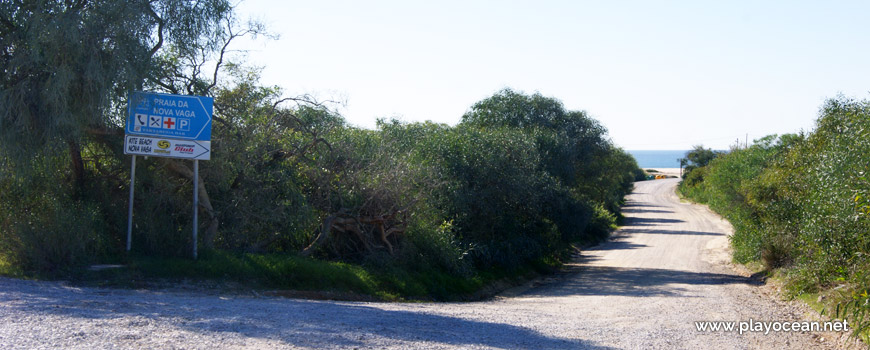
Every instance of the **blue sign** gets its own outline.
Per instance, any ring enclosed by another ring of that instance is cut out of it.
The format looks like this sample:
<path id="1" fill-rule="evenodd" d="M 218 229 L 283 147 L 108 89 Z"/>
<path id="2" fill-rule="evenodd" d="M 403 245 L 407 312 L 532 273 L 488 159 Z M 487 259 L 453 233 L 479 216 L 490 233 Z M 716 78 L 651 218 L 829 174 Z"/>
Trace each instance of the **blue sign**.
<path id="1" fill-rule="evenodd" d="M 130 135 L 154 136 L 178 139 L 202 141 L 210 141 L 214 98 L 207 97 L 163 94 L 147 92 L 132 92 L 128 102 L 128 114 L 126 133 Z"/>

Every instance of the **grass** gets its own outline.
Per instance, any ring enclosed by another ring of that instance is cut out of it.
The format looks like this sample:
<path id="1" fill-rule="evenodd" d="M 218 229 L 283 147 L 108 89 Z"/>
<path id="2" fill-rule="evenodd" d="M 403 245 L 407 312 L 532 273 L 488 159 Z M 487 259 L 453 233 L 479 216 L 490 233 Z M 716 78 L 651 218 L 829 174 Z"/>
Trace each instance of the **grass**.
<path id="1" fill-rule="evenodd" d="M 795 297 L 804 303 L 812 309 L 821 314 L 825 311 L 825 305 L 819 302 L 818 300 L 820 293 L 803 293 Z"/>
<path id="2" fill-rule="evenodd" d="M 297 295 L 311 298 L 398 301 L 424 301 L 475 300 L 488 297 L 506 288 L 526 282 L 530 279 L 553 271 L 559 263 L 554 259 L 547 259 L 518 270 L 508 271 L 493 269 L 478 272 L 471 276 L 459 276 L 436 268 L 416 266 L 359 264 L 326 261 L 286 254 L 268 254 L 234 253 L 222 251 L 211 251 L 202 253 L 198 259 L 132 256 L 127 259 L 123 268 L 108 269 L 93 271 L 85 269 L 77 270 L 73 275 L 73 281 L 88 285 L 135 288 L 146 287 L 165 282 L 171 285 L 181 282 L 192 281 L 206 288 L 267 291 L 281 295 Z"/>
<path id="3" fill-rule="evenodd" d="M 0 254 L 0 276 L 20 277 L 22 275 L 22 271 L 14 266 L 4 255 Z"/>
<path id="4" fill-rule="evenodd" d="M 185 278 L 205 280 L 226 280 L 238 282 L 250 282 L 255 286 L 269 288 L 296 288 L 302 290 L 333 290 L 367 294 L 373 293 L 375 283 L 370 273 L 360 267 L 337 262 L 328 262 L 288 255 L 236 254 L 225 252 L 213 251 L 202 255 L 198 260 L 175 258 L 151 258 L 143 257 L 131 259 L 130 269 L 147 278 L 158 278 L 181 279 Z"/>
<path id="5" fill-rule="evenodd" d="M 835 317 L 838 299 L 834 298 L 826 301 L 821 301 L 820 296 L 825 296 L 832 297 L 830 293 L 824 294 L 826 293 L 813 292 L 815 293 L 803 293 L 794 297 L 804 303 L 812 309 L 819 313 L 823 317 L 827 317 L 835 319 L 841 317 Z M 856 331 L 851 335 L 859 339 L 865 344 L 870 344 L 870 330 L 866 329 Z M 849 317 L 849 315 L 843 315 L 849 321 L 854 330 L 854 317 Z"/>

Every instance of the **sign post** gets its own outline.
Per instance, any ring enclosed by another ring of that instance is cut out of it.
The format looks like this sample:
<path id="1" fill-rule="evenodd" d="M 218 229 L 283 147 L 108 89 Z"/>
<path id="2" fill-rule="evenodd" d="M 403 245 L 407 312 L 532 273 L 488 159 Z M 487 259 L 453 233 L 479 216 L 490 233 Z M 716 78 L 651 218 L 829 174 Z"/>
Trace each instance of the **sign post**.
<path id="1" fill-rule="evenodd" d="M 131 249 L 132 231 L 133 204 L 134 192 L 135 177 L 136 163 L 136 155 L 133 154 L 131 164 L 131 179 L 130 184 L 129 203 L 128 220 L 127 237 L 126 250 L 128 253 Z"/>
<path id="2" fill-rule="evenodd" d="M 193 163 L 194 174 L 193 177 L 193 185 L 194 189 L 193 194 L 193 230 L 192 234 L 193 240 L 193 258 L 197 260 L 197 256 L 198 224 L 198 199 L 199 189 L 198 185 L 199 171 L 199 160 L 194 158 Z"/>
<path id="3" fill-rule="evenodd" d="M 174 95 L 146 92 L 132 92 L 129 98 L 124 149 L 124 153 L 132 155 L 131 177 L 126 251 L 131 250 L 136 155 L 189 159 L 193 160 L 193 259 L 197 258 L 199 174 L 199 160 L 209 160 L 211 153 L 211 131 L 214 99 L 209 97 L 197 96 Z"/>

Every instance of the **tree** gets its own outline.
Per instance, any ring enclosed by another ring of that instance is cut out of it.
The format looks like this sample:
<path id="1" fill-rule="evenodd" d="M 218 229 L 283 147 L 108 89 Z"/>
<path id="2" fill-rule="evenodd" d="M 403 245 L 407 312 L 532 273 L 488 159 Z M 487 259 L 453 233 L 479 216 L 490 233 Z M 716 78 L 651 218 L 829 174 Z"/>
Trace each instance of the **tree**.
<path id="1" fill-rule="evenodd" d="M 38 154 L 53 153 L 66 148 L 74 182 L 80 187 L 85 179 L 81 147 L 83 140 L 93 135 L 121 129 L 124 102 L 128 91 L 141 88 L 147 78 L 158 71 L 154 57 L 170 48 L 179 52 L 191 52 L 200 48 L 211 47 L 223 36 L 220 21 L 231 14 L 232 8 L 227 0 L 179 0 L 89 1 L 11 0 L 0 3 L 0 97 L 0 141 L 4 157 L 27 159 Z"/>
<path id="2" fill-rule="evenodd" d="M 607 130 L 583 111 L 567 111 L 561 102 L 555 98 L 545 97 L 539 93 L 528 95 L 508 89 L 503 89 L 492 96 L 474 104 L 462 118 L 462 123 L 485 128 L 516 128 L 534 134 L 544 159 L 541 160 L 548 172 L 557 177 L 570 187 L 582 183 L 582 179 L 598 177 L 598 169 L 586 166 L 605 156 L 610 150 L 612 145 L 606 137 Z"/>
<path id="3" fill-rule="evenodd" d="M 701 145 L 696 145 L 692 150 L 688 151 L 685 158 L 680 158 L 681 166 L 685 166 L 685 171 L 683 174 L 684 179 L 693 169 L 707 166 L 711 161 L 724 153 L 720 151 L 715 151 L 709 148 L 705 148 Z"/>
<path id="4" fill-rule="evenodd" d="M 462 123 L 486 127 L 509 127 L 530 130 L 541 128 L 553 131 L 560 131 L 565 133 L 567 137 L 579 143 L 589 143 L 598 146 L 608 142 L 602 137 L 606 133 L 606 129 L 595 120 L 589 117 L 585 111 L 570 111 L 565 109 L 561 101 L 554 98 L 546 97 L 538 93 L 528 95 L 508 89 L 503 89 L 490 97 L 475 103 L 468 112 L 463 115 Z"/>
<path id="5" fill-rule="evenodd" d="M 475 103 L 463 117 L 459 128 L 467 132 L 458 143 L 470 144 L 469 153 L 483 147 L 485 142 L 495 142 L 485 148 L 496 151 L 482 157 L 486 162 L 465 167 L 470 170 L 458 177 L 469 176 L 468 185 L 485 184 L 479 193 L 454 202 L 471 204 L 455 212 L 476 214 L 477 220 L 456 219 L 456 227 L 474 232 L 482 237 L 497 238 L 499 243 L 489 243 L 492 253 L 506 253 L 520 256 L 510 247 L 521 246 L 542 247 L 582 239 L 592 241 L 604 237 L 615 221 L 623 196 L 630 191 L 632 183 L 641 171 L 632 157 L 611 143 L 603 126 L 583 112 L 566 110 L 560 101 L 537 93 L 529 95 L 505 89 L 490 97 Z M 484 137 L 476 140 L 472 131 L 479 132 L 483 135 L 498 135 L 505 139 Z M 505 203 L 510 204 L 518 193 L 520 200 L 513 206 L 499 206 Z M 530 236 L 511 236 L 511 232 L 529 232 Z M 472 193 L 477 190 L 470 185 L 460 193 Z M 487 199 L 488 191 L 496 187 L 496 196 Z M 462 161 L 474 159 L 463 152 Z M 499 174 L 498 180 L 490 178 L 489 174 Z M 495 227 L 491 221 L 500 222 L 503 226 Z M 507 144 L 517 148 L 500 149 Z M 482 170 L 482 180 L 475 177 Z M 484 227 L 473 228 L 477 223 Z M 504 181 L 500 188 L 498 181 Z"/>
<path id="6" fill-rule="evenodd" d="M 696 145 L 693 150 L 692 150 L 687 153 L 686 157 L 691 164 L 697 167 L 707 166 L 712 160 L 719 156 L 722 152 L 712 150 L 704 147 L 700 145 Z"/>

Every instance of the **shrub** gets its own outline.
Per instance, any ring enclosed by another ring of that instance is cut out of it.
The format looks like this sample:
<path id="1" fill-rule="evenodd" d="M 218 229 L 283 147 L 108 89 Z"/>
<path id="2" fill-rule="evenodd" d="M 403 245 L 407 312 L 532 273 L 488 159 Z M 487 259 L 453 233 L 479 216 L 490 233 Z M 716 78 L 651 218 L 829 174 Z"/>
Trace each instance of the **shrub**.
<path id="1" fill-rule="evenodd" d="M 68 195 L 68 188 L 45 178 L 44 173 L 25 179 L 9 176 L 0 180 L 0 255 L 24 271 L 56 273 L 66 271 L 74 267 L 91 262 L 107 250 L 109 229 L 106 225 L 100 207 L 90 202 L 72 200 Z"/>
<path id="2" fill-rule="evenodd" d="M 870 266 L 870 220 L 863 199 L 869 188 L 865 175 L 870 167 L 870 102 L 839 98 L 830 100 L 824 105 L 815 130 L 807 135 L 787 135 L 777 138 L 772 136 L 757 140 L 753 146 L 713 160 L 708 166 L 696 169 L 681 183 L 680 190 L 688 196 L 708 202 L 713 209 L 723 214 L 733 224 L 735 231 L 732 241 L 736 261 L 745 262 L 760 259 L 768 269 L 784 269 L 788 277 L 787 288 L 793 294 L 825 290 L 834 286 L 855 291 L 851 295 L 836 297 L 837 310 L 845 309 L 855 324 L 867 328 L 867 304 L 855 304 L 870 287 L 865 274 Z"/>

